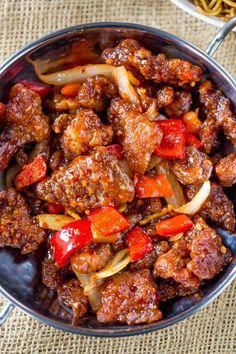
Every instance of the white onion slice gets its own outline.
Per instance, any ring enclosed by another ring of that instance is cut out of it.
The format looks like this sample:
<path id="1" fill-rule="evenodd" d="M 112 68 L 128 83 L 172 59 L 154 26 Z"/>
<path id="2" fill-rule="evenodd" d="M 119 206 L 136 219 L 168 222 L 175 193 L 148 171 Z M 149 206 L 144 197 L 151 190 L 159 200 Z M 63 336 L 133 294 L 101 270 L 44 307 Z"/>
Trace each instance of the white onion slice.
<path id="1" fill-rule="evenodd" d="M 94 274 L 93 277 L 96 279 L 102 279 L 113 275 L 120 271 L 127 266 L 130 262 L 130 255 L 128 249 L 124 249 L 118 252 L 117 252 L 113 259 L 100 271 Z"/>
<path id="2" fill-rule="evenodd" d="M 96 281 L 93 277 L 93 273 L 87 274 L 83 274 L 78 272 L 73 269 L 73 265 L 72 264 L 72 268 L 80 282 L 85 294 L 88 298 L 91 306 L 94 311 L 96 311 L 100 308 L 101 304 L 101 296 L 98 285 Z"/>
<path id="3" fill-rule="evenodd" d="M 49 229 L 55 231 L 57 231 L 61 229 L 61 228 L 74 221 L 75 219 L 71 217 L 65 215 L 55 214 L 41 214 L 36 217 L 38 219 L 39 225 L 43 228 Z"/>
<path id="4" fill-rule="evenodd" d="M 102 75 L 110 79 L 114 79 L 118 87 L 121 97 L 128 100 L 130 102 L 135 105 L 139 105 L 139 100 L 138 95 L 132 85 L 138 85 L 141 83 L 133 75 L 132 73 L 127 71 L 124 66 L 118 67 L 114 67 L 108 64 L 89 64 L 81 66 L 77 66 L 73 68 L 48 74 L 44 74 L 48 69 L 53 67 L 53 63 L 48 63 L 44 61 L 41 62 L 37 60 L 31 62 L 35 69 L 35 71 L 40 80 L 50 85 L 61 86 L 70 83 L 78 82 L 82 82 L 91 77 L 98 75 Z"/>
<path id="5" fill-rule="evenodd" d="M 172 171 L 169 162 L 166 160 L 162 160 L 161 162 L 156 165 L 156 169 L 159 174 L 164 174 L 167 178 L 174 193 L 175 194 L 170 197 L 165 198 L 168 204 L 169 205 L 170 205 L 174 208 L 178 208 L 185 204 L 186 202 L 182 188 L 176 177 Z"/>
<path id="6" fill-rule="evenodd" d="M 134 86 L 138 86 L 140 85 L 140 81 L 133 75 L 131 71 L 127 71 L 127 73 L 130 83 Z"/>
<path id="7" fill-rule="evenodd" d="M 128 101 L 136 106 L 138 106 L 140 103 L 137 92 L 135 90 L 133 86 L 131 85 L 128 74 L 124 66 L 119 66 L 121 67 L 113 67 L 113 77 L 115 82 L 116 82 L 119 92 L 120 96 L 124 99 L 128 100 Z"/>
<path id="8" fill-rule="evenodd" d="M 201 207 L 204 203 L 208 197 L 210 193 L 211 188 L 210 181 L 208 180 L 204 182 L 201 188 L 191 201 L 178 208 L 174 209 L 172 209 L 176 212 L 185 214 L 189 215 L 193 215 L 198 212 Z"/>
<path id="9" fill-rule="evenodd" d="M 89 64 L 82 66 L 77 66 L 73 68 L 49 74 L 43 74 L 40 69 L 41 69 L 38 63 L 32 62 L 34 66 L 37 75 L 43 82 L 51 85 L 62 86 L 69 83 L 80 82 L 85 81 L 86 79 L 96 75 L 103 75 L 111 79 L 113 72 L 113 66 L 106 64 Z"/>
<path id="10" fill-rule="evenodd" d="M 72 210 L 66 208 L 66 213 L 71 217 L 77 220 L 82 218 L 80 216 L 80 215 Z"/>
<path id="11" fill-rule="evenodd" d="M 154 101 L 149 107 L 147 111 L 143 114 L 149 121 L 151 121 L 155 120 L 158 114 L 158 113 L 156 109 L 156 102 Z"/>

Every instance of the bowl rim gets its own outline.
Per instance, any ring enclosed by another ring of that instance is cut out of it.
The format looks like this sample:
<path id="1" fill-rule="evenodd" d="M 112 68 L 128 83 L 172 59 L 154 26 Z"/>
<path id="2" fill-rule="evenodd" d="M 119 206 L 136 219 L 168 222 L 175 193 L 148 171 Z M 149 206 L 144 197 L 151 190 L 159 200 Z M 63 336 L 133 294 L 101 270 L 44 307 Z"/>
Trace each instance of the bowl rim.
<path id="1" fill-rule="evenodd" d="M 38 320 L 43 323 L 57 329 L 76 334 L 98 337 L 121 337 L 144 334 L 168 327 L 177 323 L 189 317 L 213 301 L 236 277 L 236 258 L 232 262 L 232 268 L 220 284 L 214 287 L 211 292 L 190 308 L 170 318 L 145 325 L 145 328 L 139 329 L 134 326 L 114 329 L 107 329 L 104 325 L 104 329 L 82 328 L 65 322 L 63 323 L 59 320 L 50 318 L 37 312 L 36 309 L 31 309 L 17 299 L 0 284 L 0 295 L 2 295 L 13 304 L 34 319 Z M 144 25 L 124 22 L 96 22 L 77 25 L 53 32 L 41 37 L 20 49 L 2 63 L 0 67 L 0 75 L 4 74 L 5 70 L 21 57 L 42 46 L 49 43 L 64 37 L 66 34 L 75 33 L 81 33 L 86 30 L 115 28 L 116 29 L 120 28 L 138 30 L 161 36 L 168 40 L 169 39 L 176 41 L 189 48 L 194 52 L 209 61 L 209 59 L 216 70 L 220 70 L 226 80 L 233 86 L 236 92 L 236 83 L 228 72 L 212 58 L 200 49 L 188 42 L 174 35 L 156 28 Z"/>
<path id="2" fill-rule="evenodd" d="M 199 12 L 194 4 L 189 0 L 170 0 L 171 2 L 181 9 L 193 16 L 207 23 L 222 28 L 225 24 L 225 20 L 224 22 L 221 18 L 214 16 L 208 16 L 203 14 Z M 236 29 L 232 30 L 235 31 L 236 31 Z"/>

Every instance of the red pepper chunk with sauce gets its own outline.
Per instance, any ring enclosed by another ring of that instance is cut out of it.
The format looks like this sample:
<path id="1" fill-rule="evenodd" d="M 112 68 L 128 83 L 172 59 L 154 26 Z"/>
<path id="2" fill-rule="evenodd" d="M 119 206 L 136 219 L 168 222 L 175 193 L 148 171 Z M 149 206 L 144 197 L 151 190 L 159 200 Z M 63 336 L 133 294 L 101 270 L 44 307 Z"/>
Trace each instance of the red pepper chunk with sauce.
<path id="1" fill-rule="evenodd" d="M 128 246 L 130 253 L 131 258 L 131 262 L 135 262 L 140 260 L 141 259 L 148 253 L 153 250 L 153 246 L 151 238 L 149 236 L 141 227 L 137 226 L 127 233 L 127 240 Z"/>
<path id="2" fill-rule="evenodd" d="M 92 242 L 93 239 L 91 229 L 91 224 L 89 220 L 76 220 L 63 227 L 51 237 L 50 243 L 53 249 L 53 253 L 55 261 L 59 267 L 63 267 L 68 264 L 70 258 L 73 254 L 87 245 Z"/>
<path id="3" fill-rule="evenodd" d="M 108 146 L 107 145 L 107 149 L 119 160 L 122 159 L 123 155 L 123 150 L 121 145 L 119 144 L 113 144 Z"/>
<path id="4" fill-rule="evenodd" d="M 179 214 L 179 215 L 169 218 L 160 221 L 156 223 L 156 231 L 158 235 L 163 236 L 173 236 L 183 232 L 187 231 L 193 227 L 193 223 L 187 216 L 183 214 Z"/>
<path id="5" fill-rule="evenodd" d="M 4 118 L 6 109 L 6 105 L 1 102 L 0 103 L 0 124 L 1 122 Z"/>
<path id="6" fill-rule="evenodd" d="M 18 190 L 33 184 L 40 181 L 46 177 L 47 167 L 47 165 L 45 160 L 40 154 L 33 159 L 33 161 L 23 167 L 23 168 L 16 177 L 15 180 L 15 185 Z"/>
<path id="7" fill-rule="evenodd" d="M 173 195 L 173 192 L 166 176 L 160 174 L 155 177 L 143 176 L 142 176 L 137 179 L 136 186 L 136 195 L 140 198 L 144 198 L 165 197 L 169 197 Z"/>
<path id="8" fill-rule="evenodd" d="M 106 236 L 119 232 L 120 232 L 130 227 L 130 222 L 115 208 L 114 207 L 109 205 L 110 206 L 103 207 L 91 213 L 88 217 L 91 222 L 100 232 Z"/>
<path id="9" fill-rule="evenodd" d="M 47 209 L 50 214 L 57 214 L 63 212 L 65 209 L 62 205 L 53 203 L 49 203 L 48 201 L 47 205 Z"/>
<path id="10" fill-rule="evenodd" d="M 50 86 L 46 85 L 41 82 L 33 81 L 22 80 L 20 83 L 27 87 L 29 89 L 39 94 L 41 98 L 42 98 L 48 94 L 52 89 Z"/>
<path id="11" fill-rule="evenodd" d="M 175 119 L 167 119 L 169 120 L 158 121 L 156 122 L 163 132 L 163 136 L 160 145 L 155 148 L 155 154 L 159 156 L 163 157 L 167 159 L 181 159 L 185 157 L 186 147 L 186 129 L 184 124 L 181 120 Z"/>
<path id="12" fill-rule="evenodd" d="M 198 148 L 196 149 L 201 149 L 203 145 L 202 146 L 202 142 L 197 139 L 193 134 L 187 133 L 186 138 L 186 143 L 188 146 L 192 146 Z"/>

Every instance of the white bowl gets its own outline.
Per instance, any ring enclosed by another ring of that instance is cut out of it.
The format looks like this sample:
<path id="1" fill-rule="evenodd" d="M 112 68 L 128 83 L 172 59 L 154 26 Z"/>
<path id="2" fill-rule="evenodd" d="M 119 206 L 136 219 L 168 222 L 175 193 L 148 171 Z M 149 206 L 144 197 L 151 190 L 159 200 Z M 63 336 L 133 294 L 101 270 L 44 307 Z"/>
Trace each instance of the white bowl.
<path id="1" fill-rule="evenodd" d="M 196 7 L 191 1 L 187 0 L 171 0 L 174 4 L 183 10 L 196 17 L 210 24 L 214 25 L 218 27 L 223 27 L 225 23 L 224 21 L 217 17 L 211 16 L 207 16 L 199 12 Z M 236 31 L 236 29 L 233 30 Z"/>

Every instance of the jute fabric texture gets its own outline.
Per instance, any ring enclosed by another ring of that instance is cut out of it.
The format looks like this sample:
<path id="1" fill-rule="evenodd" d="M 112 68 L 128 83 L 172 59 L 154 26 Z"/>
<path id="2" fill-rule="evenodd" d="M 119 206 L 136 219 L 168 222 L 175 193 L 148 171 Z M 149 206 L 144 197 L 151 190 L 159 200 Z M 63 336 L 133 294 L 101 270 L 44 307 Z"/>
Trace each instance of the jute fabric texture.
<path id="1" fill-rule="evenodd" d="M 143 353 L 180 354 L 189 353 L 193 354 L 208 353 L 232 354 L 236 353 L 236 297 L 235 284 L 232 284 L 216 301 L 190 318 L 176 325 L 161 331 L 135 337 L 108 339 L 78 336 L 53 329 L 30 318 L 20 311 L 16 309 L 6 324 L 0 330 L 0 354 L 56 353 L 107 354 L 120 353 L 139 354 Z M 83 23 L 102 21 L 124 21 L 145 24 L 158 27 L 185 39 L 201 48 L 205 49 L 218 29 L 196 19 L 176 8 L 170 1 L 164 0 L 0 0 L 0 62 L 24 45 L 29 43 L 40 36 L 61 28 Z M 231 33 L 225 42 L 217 53 L 215 57 L 231 74 L 236 75 L 236 35 Z M 4 300 L 0 298 L 0 306 L 4 305 Z"/>

